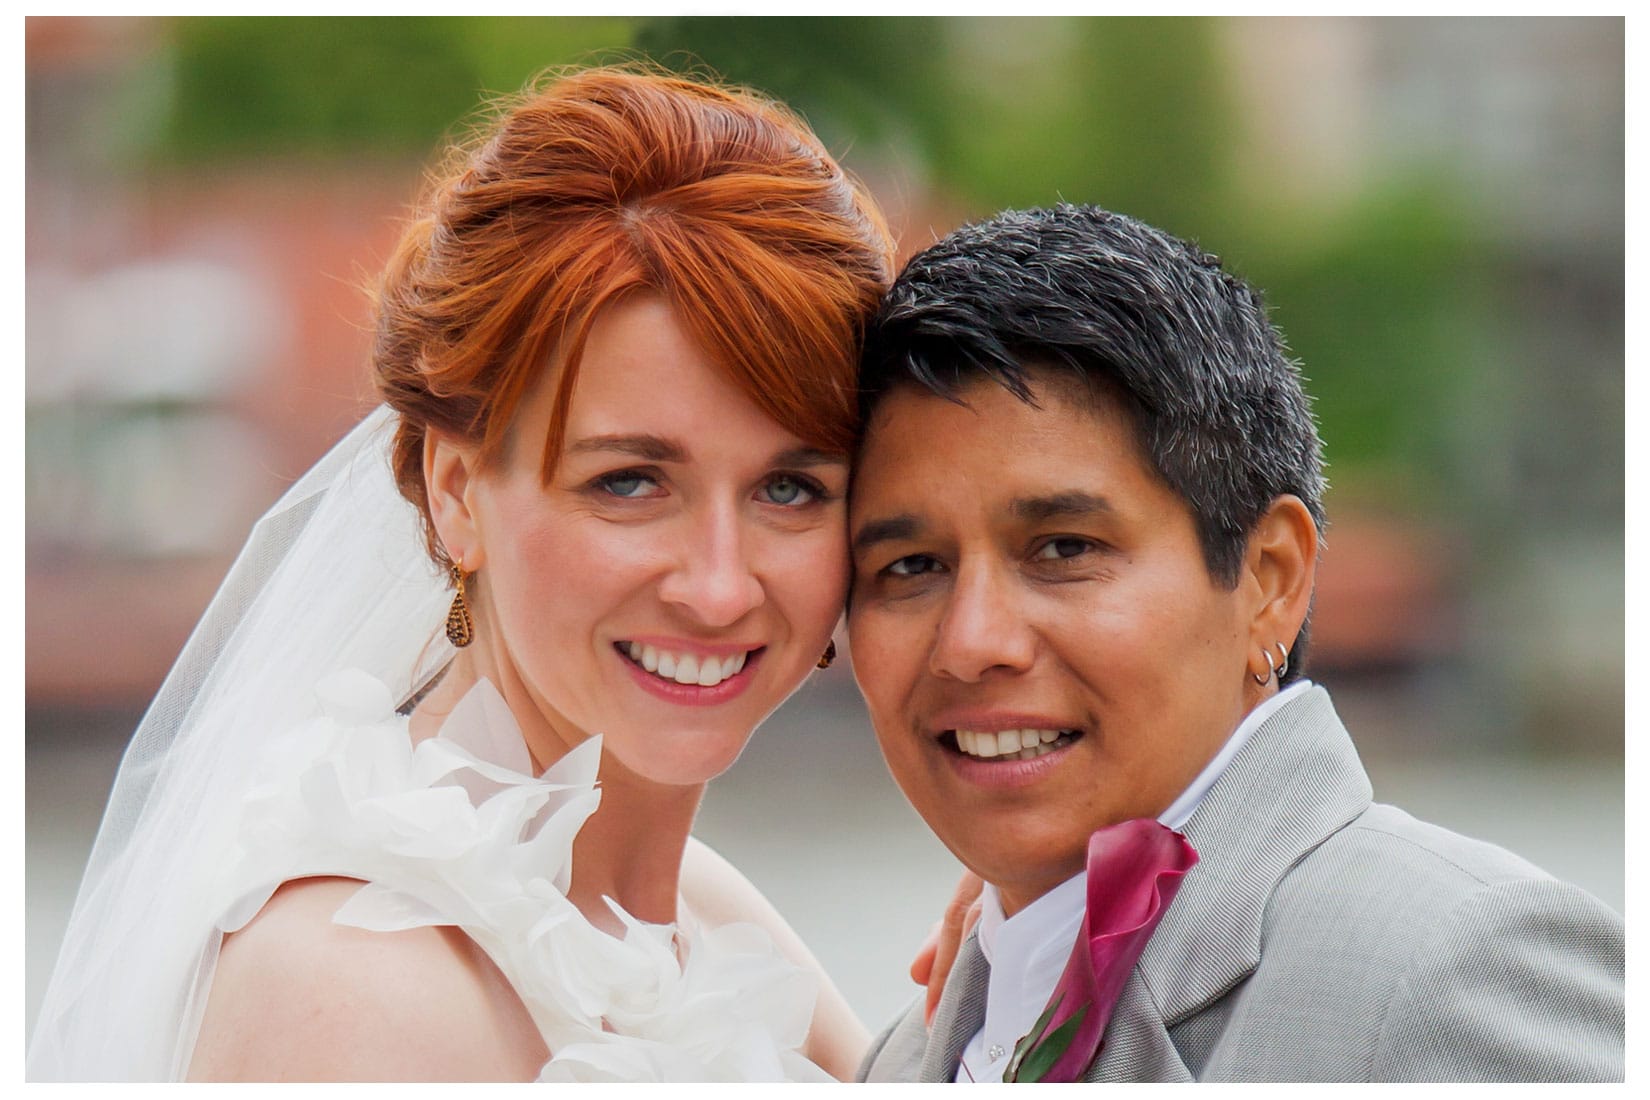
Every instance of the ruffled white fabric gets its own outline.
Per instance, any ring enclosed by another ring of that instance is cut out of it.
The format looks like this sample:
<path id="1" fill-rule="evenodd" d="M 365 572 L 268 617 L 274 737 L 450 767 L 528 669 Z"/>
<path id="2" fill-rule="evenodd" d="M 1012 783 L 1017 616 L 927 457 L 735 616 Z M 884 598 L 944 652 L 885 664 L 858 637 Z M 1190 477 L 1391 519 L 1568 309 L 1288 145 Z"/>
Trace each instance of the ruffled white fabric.
<path id="1" fill-rule="evenodd" d="M 599 739 L 590 739 L 536 779 L 518 728 L 497 689 L 483 680 L 455 708 L 436 737 L 414 744 L 386 686 L 365 673 L 352 670 L 330 676 L 317 688 L 325 716 L 302 724 L 267 747 L 259 785 L 246 795 L 235 856 L 223 885 L 220 928 L 232 932 L 254 917 L 282 881 L 313 875 L 351 876 L 366 883 L 333 917 L 339 923 L 380 932 L 443 924 L 459 927 L 487 953 L 520 996 L 552 1053 L 539 1080 L 594 1081 L 830 1080 L 800 1053 L 818 992 L 814 977 L 782 958 L 763 929 L 746 923 L 699 932 L 640 922 L 607 900 L 627 931 L 621 940 L 593 926 L 566 897 L 574 836 L 598 805 Z"/>

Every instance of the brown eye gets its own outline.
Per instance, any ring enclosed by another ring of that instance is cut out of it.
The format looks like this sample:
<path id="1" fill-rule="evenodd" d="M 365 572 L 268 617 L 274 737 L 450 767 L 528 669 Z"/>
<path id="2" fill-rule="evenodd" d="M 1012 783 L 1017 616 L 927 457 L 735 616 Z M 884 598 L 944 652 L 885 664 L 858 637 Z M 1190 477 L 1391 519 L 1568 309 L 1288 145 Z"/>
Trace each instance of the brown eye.
<path id="1" fill-rule="evenodd" d="M 1034 556 L 1036 560 L 1063 560 L 1079 556 L 1093 548 L 1093 544 L 1083 539 L 1066 537 L 1051 539 L 1042 546 Z"/>
<path id="2" fill-rule="evenodd" d="M 929 555 L 910 555 L 899 559 L 889 565 L 886 570 L 890 574 L 898 576 L 915 576 L 939 571 L 940 563 Z"/>

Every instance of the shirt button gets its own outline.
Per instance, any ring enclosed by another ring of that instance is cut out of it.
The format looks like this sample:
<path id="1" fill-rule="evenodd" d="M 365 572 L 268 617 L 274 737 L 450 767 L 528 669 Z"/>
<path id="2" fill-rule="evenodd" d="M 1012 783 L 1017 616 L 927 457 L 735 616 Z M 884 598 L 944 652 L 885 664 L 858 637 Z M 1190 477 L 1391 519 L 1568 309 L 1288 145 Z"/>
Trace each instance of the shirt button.
<path id="1" fill-rule="evenodd" d="M 1006 1052 L 1001 1045 L 994 1044 L 989 1047 L 987 1054 L 989 1058 L 994 1061 L 1002 1058 Z"/>

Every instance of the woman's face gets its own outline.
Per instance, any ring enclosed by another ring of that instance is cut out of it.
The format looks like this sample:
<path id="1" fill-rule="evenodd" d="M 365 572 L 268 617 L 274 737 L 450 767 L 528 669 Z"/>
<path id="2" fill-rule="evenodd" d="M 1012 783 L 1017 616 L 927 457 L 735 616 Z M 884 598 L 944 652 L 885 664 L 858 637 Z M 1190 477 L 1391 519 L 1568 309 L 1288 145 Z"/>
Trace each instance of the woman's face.
<path id="1" fill-rule="evenodd" d="M 657 783 L 700 784 L 732 765 L 755 726 L 792 692 L 815 665 L 841 612 L 848 571 L 845 534 L 847 459 L 818 452 L 771 420 L 715 369 L 660 296 L 632 296 L 604 310 L 590 330 L 567 422 L 563 451 L 549 486 L 542 483 L 540 461 L 554 392 L 548 377 L 527 395 L 513 425 L 503 461 L 469 478 L 464 496 L 476 535 L 471 590 L 481 589 L 477 622 L 505 676 L 519 681 L 561 744 L 538 748 L 542 760 L 593 734 L 604 735 L 604 750 L 626 768 Z"/>

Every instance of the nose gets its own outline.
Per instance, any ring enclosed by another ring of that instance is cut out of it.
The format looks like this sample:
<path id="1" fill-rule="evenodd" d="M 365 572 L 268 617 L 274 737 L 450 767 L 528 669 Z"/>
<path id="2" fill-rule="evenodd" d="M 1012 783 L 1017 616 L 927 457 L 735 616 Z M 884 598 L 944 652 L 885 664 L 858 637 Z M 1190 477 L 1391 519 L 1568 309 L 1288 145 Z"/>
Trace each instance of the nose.
<path id="1" fill-rule="evenodd" d="M 725 627 L 734 624 L 765 601 L 765 590 L 753 567 L 750 542 L 735 508 L 711 509 L 691 519 L 689 530 L 684 530 L 675 551 L 673 565 L 660 584 L 660 599 L 687 612 L 700 624 L 711 627 Z"/>
<path id="2" fill-rule="evenodd" d="M 994 674 L 1023 672 L 1029 669 L 1036 655 L 1036 634 L 1019 599 L 1014 580 L 995 570 L 986 567 L 959 570 L 937 629 L 929 660 L 930 671 L 938 677 L 974 683 Z"/>

